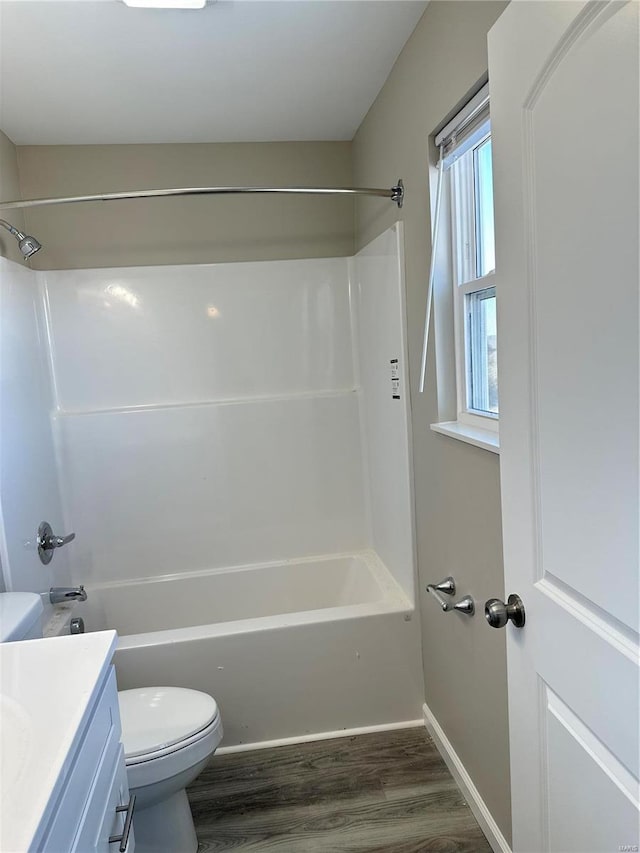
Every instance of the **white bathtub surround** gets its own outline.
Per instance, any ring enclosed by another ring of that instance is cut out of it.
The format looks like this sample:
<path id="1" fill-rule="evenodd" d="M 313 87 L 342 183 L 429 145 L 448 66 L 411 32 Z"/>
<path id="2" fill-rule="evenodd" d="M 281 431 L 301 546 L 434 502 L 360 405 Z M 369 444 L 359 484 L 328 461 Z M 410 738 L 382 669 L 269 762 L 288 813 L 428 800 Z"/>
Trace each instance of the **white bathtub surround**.
<path id="1" fill-rule="evenodd" d="M 368 486 L 371 544 L 384 564 L 390 568 L 413 603 L 414 599 L 416 561 L 413 525 L 413 492 L 409 406 L 410 395 L 405 317 L 404 268 L 402 229 L 399 222 L 362 249 L 352 261 L 351 271 L 360 391 L 362 428 Z"/>
<path id="2" fill-rule="evenodd" d="M 409 722 L 415 724 L 415 708 L 422 704 L 421 683 L 415 678 L 418 650 L 412 643 L 417 627 L 409 600 L 374 551 L 236 568 L 224 571 L 184 574 L 91 588 L 87 602 L 77 605 L 76 612 L 97 629 L 104 624 L 114 625 L 121 635 L 116 660 L 120 688 L 167 683 L 212 693 L 220 704 L 225 722 L 225 747 L 292 738 L 303 740 L 325 732 Z"/>
<path id="3" fill-rule="evenodd" d="M 214 688 L 226 724 L 223 747 L 292 738 L 303 740 L 324 732 L 413 721 L 422 700 L 422 686 L 414 673 L 419 658 L 415 648 L 415 622 L 406 622 L 401 612 L 372 617 L 291 623 L 280 617 L 278 626 L 247 629 L 242 623 L 224 635 L 142 645 L 128 644 L 126 638 L 115 657 L 120 686 L 126 687 L 169 679 L 173 685 L 205 690 Z"/>
<path id="4" fill-rule="evenodd" d="M 66 549 L 56 551 L 54 560 L 46 567 L 41 563 L 37 553 L 36 536 L 40 521 L 49 520 L 57 534 L 64 531 L 57 470 L 49 417 L 53 402 L 48 369 L 43 305 L 36 273 L 21 265 L 0 257 L 0 560 L 5 588 L 39 592 L 52 586 L 64 586 L 70 583 Z"/>
<path id="5" fill-rule="evenodd" d="M 423 700 L 418 623 L 414 616 L 415 584 L 401 232 L 398 224 L 355 258 L 191 266 L 41 272 L 47 312 L 50 361 L 56 397 L 53 421 L 67 525 L 78 534 L 70 553 L 73 582 L 86 584 L 90 600 L 75 613 L 84 616 L 88 630 L 115 626 L 120 634 L 117 664 L 120 688 L 161 685 L 189 687 L 215 695 L 225 721 L 225 747 L 318 736 L 328 732 L 415 723 Z"/>
<path id="6" fill-rule="evenodd" d="M 92 586 L 87 602 L 76 602 L 77 612 L 96 630 L 103 624 L 112 625 L 122 637 L 119 648 L 229 634 L 235 631 L 281 627 L 285 616 L 287 625 L 333 620 L 341 616 L 366 616 L 410 610 L 410 605 L 402 590 L 373 551 L 233 567 L 228 569 L 168 575 L 159 580 L 153 577 L 142 580 Z"/>
<path id="7" fill-rule="evenodd" d="M 199 403 L 247 400 L 354 389 L 346 258 L 328 259 L 41 272 L 48 293 L 58 406 L 65 414 Z"/>
<path id="8" fill-rule="evenodd" d="M 357 389 L 354 380 L 346 259 L 316 260 L 46 273 L 54 371 L 58 396 L 57 427 L 68 514 L 80 532 L 74 547 L 74 574 L 87 583 L 115 581 L 368 548 Z"/>
<path id="9" fill-rule="evenodd" d="M 108 582 L 375 547 L 410 599 L 414 594 L 406 366 L 400 225 L 386 232 L 351 263 L 347 258 L 192 266 L 42 272 L 47 294 L 53 371 L 57 396 L 56 424 L 67 512 L 80 532 L 73 550 L 74 574 L 85 582 Z M 400 400 L 392 399 L 391 360 L 398 358 Z"/>
<path id="10" fill-rule="evenodd" d="M 367 547 L 357 397 L 352 391 L 324 396 L 297 396 L 239 403 L 208 403 L 55 417 L 60 430 L 61 461 L 69 516 L 79 532 L 74 547 L 74 576 L 87 583 L 118 581 L 325 553 L 340 552 Z"/>

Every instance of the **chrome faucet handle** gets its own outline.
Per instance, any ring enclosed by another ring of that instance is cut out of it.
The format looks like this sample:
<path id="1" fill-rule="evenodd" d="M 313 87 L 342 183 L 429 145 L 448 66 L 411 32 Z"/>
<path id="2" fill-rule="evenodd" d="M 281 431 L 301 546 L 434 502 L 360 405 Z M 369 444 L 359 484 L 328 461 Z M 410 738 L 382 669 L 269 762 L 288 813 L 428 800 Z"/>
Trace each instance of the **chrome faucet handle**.
<path id="1" fill-rule="evenodd" d="M 38 552 L 41 562 L 46 565 L 52 560 L 54 550 L 67 544 L 75 539 L 75 532 L 62 537 L 57 536 L 53 531 L 49 523 L 45 521 L 39 525 L 37 536 L 37 542 Z"/>
<path id="2" fill-rule="evenodd" d="M 52 548 L 59 548 L 75 539 L 75 533 L 72 533 L 65 536 L 61 537 L 54 535 L 48 538 L 48 546 L 45 545 L 45 547 Z"/>

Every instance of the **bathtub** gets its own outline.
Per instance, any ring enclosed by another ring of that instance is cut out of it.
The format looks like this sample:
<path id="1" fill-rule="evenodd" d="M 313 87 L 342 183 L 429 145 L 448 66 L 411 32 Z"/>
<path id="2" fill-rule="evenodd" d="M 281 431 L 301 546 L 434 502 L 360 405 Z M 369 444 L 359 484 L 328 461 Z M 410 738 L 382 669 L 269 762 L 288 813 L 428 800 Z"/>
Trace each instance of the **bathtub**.
<path id="1" fill-rule="evenodd" d="M 84 618 L 87 630 L 117 629 L 120 638 L 115 660 L 119 688 L 162 685 L 189 687 L 211 693 L 220 704 L 225 730 L 224 749 L 238 749 L 418 723 L 421 715 L 422 687 L 415 675 L 420 672 L 418 627 L 410 601 L 374 551 L 364 551 L 255 565 L 87 586 L 88 598 L 75 612 Z"/>

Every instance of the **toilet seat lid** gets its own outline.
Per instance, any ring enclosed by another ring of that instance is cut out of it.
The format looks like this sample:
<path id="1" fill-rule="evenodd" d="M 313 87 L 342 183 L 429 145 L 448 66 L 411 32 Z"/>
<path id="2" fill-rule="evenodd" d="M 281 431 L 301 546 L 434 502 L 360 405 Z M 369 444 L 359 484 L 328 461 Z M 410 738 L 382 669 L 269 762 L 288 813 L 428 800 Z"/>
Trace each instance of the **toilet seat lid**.
<path id="1" fill-rule="evenodd" d="M 218 708 L 214 699 L 206 693 L 185 688 L 165 687 L 148 687 L 121 691 L 118 694 L 120 713 L 122 725 L 122 740 L 126 758 L 143 755 L 175 745 L 205 729 L 218 716 Z"/>

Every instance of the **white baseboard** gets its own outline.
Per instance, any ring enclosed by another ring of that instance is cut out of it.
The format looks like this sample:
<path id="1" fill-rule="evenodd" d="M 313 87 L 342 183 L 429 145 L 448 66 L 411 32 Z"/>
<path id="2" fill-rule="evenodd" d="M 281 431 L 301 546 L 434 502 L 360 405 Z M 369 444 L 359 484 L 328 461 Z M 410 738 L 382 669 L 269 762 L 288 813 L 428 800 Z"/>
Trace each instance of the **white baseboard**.
<path id="1" fill-rule="evenodd" d="M 474 815 L 486 837 L 494 853 L 512 853 L 511 849 L 459 757 L 431 711 L 425 703 L 423 706 L 424 724 L 456 782 L 464 795 Z"/>
<path id="2" fill-rule="evenodd" d="M 304 743 L 339 738 L 349 737 L 366 734 L 411 728 L 424 727 L 424 719 L 411 720 L 338 730 L 264 741 L 229 746 L 220 748 L 216 751 L 216 755 L 221 755 Z"/>

